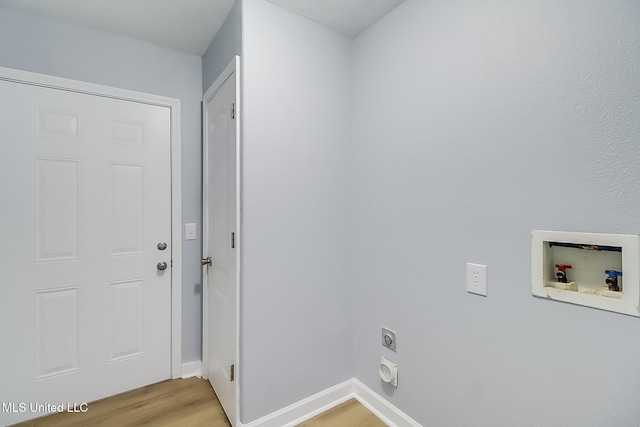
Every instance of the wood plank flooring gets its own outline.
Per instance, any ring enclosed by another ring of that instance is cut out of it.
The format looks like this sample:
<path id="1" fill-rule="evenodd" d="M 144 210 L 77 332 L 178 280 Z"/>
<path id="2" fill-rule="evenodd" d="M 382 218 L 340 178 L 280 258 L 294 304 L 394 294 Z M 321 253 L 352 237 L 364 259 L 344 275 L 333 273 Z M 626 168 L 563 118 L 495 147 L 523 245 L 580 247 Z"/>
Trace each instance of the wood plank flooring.
<path id="1" fill-rule="evenodd" d="M 324 426 L 337 427 L 386 427 L 386 424 L 378 418 L 354 398 L 347 401 L 328 410 L 317 416 L 297 425 L 297 427 L 320 427 Z"/>
<path id="2" fill-rule="evenodd" d="M 192 378 L 184 380 L 180 379 L 166 381 L 148 386 L 88 404 L 88 412 L 82 413 L 59 413 L 15 425 L 22 427 L 60 427 L 105 426 L 131 427 L 143 425 L 176 427 L 181 426 L 197 427 L 201 426 L 216 427 L 231 427 L 219 402 L 208 381 L 200 378 Z M 351 399 L 317 416 L 298 425 L 298 427 L 382 427 L 386 425 L 355 399 Z"/>
<path id="3" fill-rule="evenodd" d="M 82 413 L 60 413 L 19 424 L 19 426 L 56 427 L 104 426 L 132 427 L 141 425 L 160 426 L 188 426 L 231 427 L 208 381 L 198 378 L 165 381 L 88 404 L 88 412 Z"/>

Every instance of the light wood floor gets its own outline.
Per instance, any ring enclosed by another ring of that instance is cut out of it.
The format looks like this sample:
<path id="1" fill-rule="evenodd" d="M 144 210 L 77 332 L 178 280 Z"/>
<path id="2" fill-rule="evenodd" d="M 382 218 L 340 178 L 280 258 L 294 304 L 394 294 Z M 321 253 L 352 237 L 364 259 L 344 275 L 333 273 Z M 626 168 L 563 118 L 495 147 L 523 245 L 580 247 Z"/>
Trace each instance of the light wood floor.
<path id="1" fill-rule="evenodd" d="M 133 427 L 142 425 L 159 426 L 192 426 L 229 427 L 230 425 L 215 394 L 207 381 L 200 378 L 180 379 L 161 382 L 95 402 L 89 403 L 87 413 L 71 413 L 63 412 L 23 423 L 18 426 L 58 427 L 103 426 Z"/>
<path id="2" fill-rule="evenodd" d="M 231 427 L 215 394 L 207 381 L 199 378 L 170 380 L 148 386 L 95 402 L 89 403 L 87 413 L 60 413 L 22 423 L 16 426 L 59 427 L 102 426 L 132 427 L 141 425 L 158 426 L 186 426 Z M 384 423 L 376 417 L 356 400 L 352 399 L 298 425 L 301 427 L 385 427 Z"/>
<path id="3" fill-rule="evenodd" d="M 319 427 L 323 426 L 338 427 L 386 427 L 386 424 L 384 423 L 355 399 L 353 398 L 335 407 L 330 409 L 315 417 L 298 425 L 297 427 Z"/>

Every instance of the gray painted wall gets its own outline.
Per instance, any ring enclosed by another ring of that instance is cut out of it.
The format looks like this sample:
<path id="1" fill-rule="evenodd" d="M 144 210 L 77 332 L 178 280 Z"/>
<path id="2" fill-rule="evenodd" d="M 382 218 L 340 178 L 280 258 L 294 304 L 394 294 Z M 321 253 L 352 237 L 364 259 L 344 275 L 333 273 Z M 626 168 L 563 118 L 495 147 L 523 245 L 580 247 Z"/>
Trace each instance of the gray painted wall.
<path id="1" fill-rule="evenodd" d="M 202 58 L 202 82 L 203 92 L 206 92 L 220 74 L 236 55 L 241 55 L 242 43 L 242 1 L 236 1 L 234 5 L 226 19 Z"/>
<path id="2" fill-rule="evenodd" d="M 242 236 L 241 338 L 240 382 L 241 422 L 249 422 L 352 377 L 353 371 L 351 256 L 352 175 L 349 40 L 317 24 L 262 0 L 243 1 L 242 92 L 243 107 Z"/>
<path id="3" fill-rule="evenodd" d="M 240 381 L 242 421 L 246 423 L 354 376 L 425 425 L 636 425 L 639 413 L 635 400 L 640 381 L 635 355 L 640 352 L 638 318 L 532 298 L 530 279 L 530 230 L 534 228 L 640 234 L 640 200 L 634 190 L 639 181 L 640 92 L 640 6 L 633 1 L 540 1 L 536 3 L 408 0 L 353 41 L 261 0 L 243 0 L 243 16 L 243 260 Z M 216 59 L 237 51 L 240 7 L 236 5 L 222 33 L 202 59 L 143 43 L 0 8 L 0 65 L 174 97 L 182 99 L 183 189 L 183 221 L 200 223 L 200 97 L 229 60 Z M 183 361 L 200 359 L 200 240 L 184 242 Z M 489 297 L 479 297 L 465 292 L 465 262 L 485 263 L 489 269 Z M 376 375 L 381 354 L 399 363 L 399 388 L 387 388 Z M 379 346 L 382 325 L 398 332 L 398 353 L 390 352 Z"/>
<path id="4" fill-rule="evenodd" d="M 201 208 L 201 136 L 200 103 L 202 94 L 201 61 L 199 57 L 180 53 L 128 38 L 116 36 L 53 20 L 0 7 L 0 66 L 8 67 L 171 97 L 181 99 L 182 119 L 182 217 L 184 223 L 195 222 L 200 228 Z M 200 262 L 201 244 L 199 240 L 182 241 L 183 255 L 183 297 L 182 352 L 183 362 L 201 360 L 201 269 Z"/>
<path id="5" fill-rule="evenodd" d="M 639 234 L 640 129 L 640 3 L 627 1 L 437 1 L 407 0 L 355 40 L 353 48 L 354 174 L 354 258 L 355 376 L 425 426 L 473 425 L 478 426 L 637 426 L 640 415 L 637 393 L 640 388 L 640 318 L 531 297 L 530 229 L 542 229 Z M 489 297 L 474 296 L 465 291 L 465 262 L 487 264 Z M 382 354 L 399 364 L 398 390 L 383 385 L 376 371 Z M 384 325 L 398 332 L 397 354 L 380 346 L 380 328 Z"/>

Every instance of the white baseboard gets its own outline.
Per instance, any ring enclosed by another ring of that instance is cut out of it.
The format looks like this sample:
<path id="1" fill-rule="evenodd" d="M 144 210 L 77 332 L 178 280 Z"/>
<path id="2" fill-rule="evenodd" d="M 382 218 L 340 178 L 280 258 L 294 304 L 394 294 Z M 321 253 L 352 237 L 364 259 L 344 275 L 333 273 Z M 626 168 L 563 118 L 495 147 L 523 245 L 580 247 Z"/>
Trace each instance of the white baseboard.
<path id="1" fill-rule="evenodd" d="M 241 427 L 292 427 L 354 397 L 390 427 L 422 427 L 421 425 L 355 378 L 346 381 L 302 400 L 247 424 L 241 424 Z"/>
<path id="2" fill-rule="evenodd" d="M 355 390 L 355 397 L 362 405 L 366 407 L 379 418 L 390 426 L 395 427 L 423 427 L 418 422 L 414 420 L 408 415 L 393 405 L 388 401 L 358 380 L 354 378 L 352 379 Z"/>
<path id="3" fill-rule="evenodd" d="M 242 427 L 291 427 L 345 401 L 354 396 L 351 390 L 352 380 L 348 380 L 302 400 L 247 424 L 242 424 Z"/>
<path id="4" fill-rule="evenodd" d="M 195 361 L 182 364 L 182 373 L 181 378 L 184 379 L 194 377 L 198 377 L 202 376 L 202 362 L 198 360 L 199 361 Z"/>

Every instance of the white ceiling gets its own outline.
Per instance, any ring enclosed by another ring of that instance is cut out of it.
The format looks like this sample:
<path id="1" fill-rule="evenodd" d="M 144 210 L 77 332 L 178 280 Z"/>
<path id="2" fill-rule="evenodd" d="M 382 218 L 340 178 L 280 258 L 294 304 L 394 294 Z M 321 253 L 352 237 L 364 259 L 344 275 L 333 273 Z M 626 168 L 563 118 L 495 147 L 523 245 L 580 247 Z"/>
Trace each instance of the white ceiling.
<path id="1" fill-rule="evenodd" d="M 202 55 L 225 19 L 235 0 L 67 0 L 0 0 L 0 4 L 17 9 L 74 23 L 115 34 L 122 35 L 188 53 Z"/>
<path id="2" fill-rule="evenodd" d="M 141 40 L 180 51 L 201 56 L 221 26 L 236 0 L 0 0 L 0 5 L 79 24 L 88 27 Z M 273 3 L 311 19 L 347 35 L 354 36 L 366 28 L 400 3 L 403 0 L 268 0 Z"/>
<path id="3" fill-rule="evenodd" d="M 346 35 L 355 36 L 364 30 L 404 0 L 268 0 L 271 2 L 336 30 Z"/>

